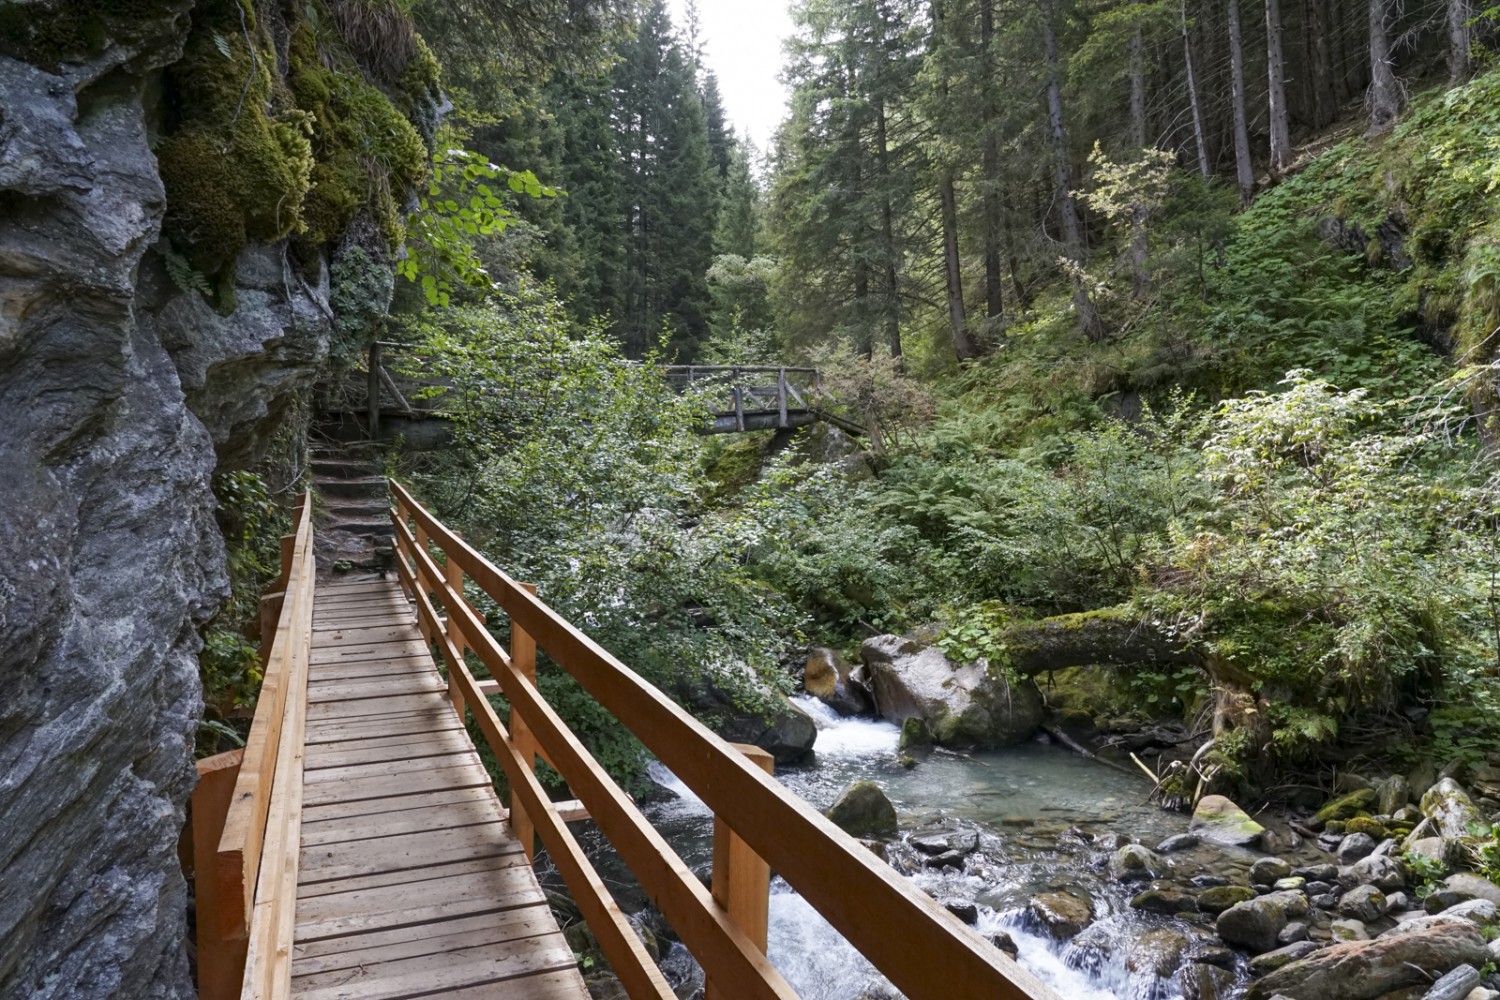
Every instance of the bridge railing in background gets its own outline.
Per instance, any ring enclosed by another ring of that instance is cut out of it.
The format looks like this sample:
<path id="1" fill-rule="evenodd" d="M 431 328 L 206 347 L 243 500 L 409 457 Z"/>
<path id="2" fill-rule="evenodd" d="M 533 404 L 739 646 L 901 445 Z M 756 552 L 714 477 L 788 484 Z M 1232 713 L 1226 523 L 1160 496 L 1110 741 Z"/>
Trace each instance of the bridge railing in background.
<path id="1" fill-rule="evenodd" d="M 192 798 L 192 835 L 195 876 L 199 994 L 205 1000 L 236 997 L 277 998 L 289 996 L 301 819 L 303 742 L 305 730 L 315 579 L 311 493 L 304 494 L 294 516 L 295 533 L 282 538 L 281 574 L 262 602 L 264 678 L 245 748 L 199 762 L 200 782 Z"/>
<path id="2" fill-rule="evenodd" d="M 670 385 L 704 392 L 716 413 L 713 430 L 717 432 L 788 428 L 810 422 L 823 395 L 819 373 L 815 368 L 779 366 L 664 366 L 664 372 Z"/>
<path id="3" fill-rule="evenodd" d="M 726 743 L 487 560 L 392 481 L 399 574 L 417 603 L 419 625 L 444 658 L 453 707 L 482 730 L 512 788 L 511 826 L 531 854 L 536 831 L 630 997 L 671 999 L 673 993 L 566 825 L 566 815 L 549 800 L 534 771 L 539 756 L 557 771 L 704 970 L 710 1000 L 795 997 L 794 991 L 765 956 L 768 871 L 777 872 L 911 1000 L 1057 1000 L 1056 995 L 769 775 L 766 758 Z M 535 656 L 539 646 L 703 800 L 716 816 L 712 886 L 707 889 L 592 757 L 535 687 Z M 464 593 L 466 580 L 493 600 L 511 620 L 511 649 L 502 648 Z M 503 722 L 466 663 L 468 650 L 488 669 L 512 708 Z"/>

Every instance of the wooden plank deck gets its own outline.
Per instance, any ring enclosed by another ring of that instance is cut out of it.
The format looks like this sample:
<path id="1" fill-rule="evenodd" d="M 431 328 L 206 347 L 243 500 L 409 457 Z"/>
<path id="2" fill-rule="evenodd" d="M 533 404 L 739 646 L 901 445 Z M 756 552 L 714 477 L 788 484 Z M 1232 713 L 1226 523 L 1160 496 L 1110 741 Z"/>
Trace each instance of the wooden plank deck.
<path id="1" fill-rule="evenodd" d="M 394 579 L 317 586 L 308 692 L 302 821 L 292 973 L 293 994 L 311 1000 L 386 1000 L 433 996 L 528 1000 L 579 1000 L 588 996 L 571 950 L 557 927 L 520 844 L 515 840 L 477 753 L 444 695 L 445 686 L 415 625 L 413 611 Z"/>

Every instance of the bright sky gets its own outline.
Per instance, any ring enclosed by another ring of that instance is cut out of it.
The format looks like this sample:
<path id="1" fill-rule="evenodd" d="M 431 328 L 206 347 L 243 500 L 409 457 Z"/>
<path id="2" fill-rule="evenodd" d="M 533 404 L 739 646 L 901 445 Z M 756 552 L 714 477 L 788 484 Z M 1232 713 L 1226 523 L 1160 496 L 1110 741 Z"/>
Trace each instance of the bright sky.
<path id="1" fill-rule="evenodd" d="M 748 130 L 757 147 L 764 153 L 785 112 L 786 93 L 777 79 L 782 64 L 781 41 L 792 33 L 792 23 L 786 0 L 698 0 L 707 67 L 717 74 L 728 116 L 737 132 Z M 675 27 L 684 28 L 687 0 L 671 0 L 670 6 Z"/>

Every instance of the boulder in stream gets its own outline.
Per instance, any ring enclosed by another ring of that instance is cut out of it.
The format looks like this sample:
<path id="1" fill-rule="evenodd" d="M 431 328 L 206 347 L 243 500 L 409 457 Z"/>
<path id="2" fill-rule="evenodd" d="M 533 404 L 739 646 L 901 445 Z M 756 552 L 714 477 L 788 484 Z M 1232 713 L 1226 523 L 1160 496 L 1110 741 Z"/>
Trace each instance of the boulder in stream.
<path id="1" fill-rule="evenodd" d="M 1188 830 L 1204 840 L 1230 846 L 1246 846 L 1259 842 L 1266 829 L 1256 822 L 1230 799 L 1221 795 L 1207 795 L 1197 804 Z"/>
<path id="2" fill-rule="evenodd" d="M 1439 835 L 1449 839 L 1461 839 L 1471 837 L 1471 827 L 1483 822 L 1483 818 L 1466 791 L 1452 778 L 1445 777 L 1440 780 L 1421 797 L 1421 809 L 1425 816 L 1432 820 Z"/>
<path id="3" fill-rule="evenodd" d="M 698 714 L 716 720 L 713 727 L 721 737 L 732 742 L 756 745 L 772 754 L 778 764 L 796 762 L 812 750 L 817 734 L 816 724 L 806 712 L 791 703 L 787 697 L 758 678 L 750 668 L 742 666 L 718 675 L 705 673 L 688 682 L 679 683 L 677 690 L 680 700 Z"/>
<path id="4" fill-rule="evenodd" d="M 890 634 L 865 640 L 860 651 L 867 667 L 878 715 L 898 724 L 914 716 L 923 719 L 937 744 L 946 746 L 1001 745 L 1019 743 L 1034 734 L 1042 721 L 1042 700 L 1034 682 L 1027 678 L 1012 678 L 1001 668 L 982 659 L 966 664 L 954 664 L 936 646 Z"/>
<path id="5" fill-rule="evenodd" d="M 893 838 L 897 832 L 897 817 L 894 807 L 879 785 L 871 781 L 859 781 L 849 785 L 824 815 L 851 836 L 862 838 Z"/>
<path id="6" fill-rule="evenodd" d="M 830 707 L 841 716 L 859 715 L 870 711 L 872 706 L 869 693 L 852 675 L 852 668 L 836 651 L 822 646 L 811 650 L 803 671 L 803 687 L 807 693 Z"/>
<path id="7" fill-rule="evenodd" d="M 1094 916 L 1092 903 L 1088 898 L 1066 892 L 1044 894 L 1034 897 L 1028 905 L 1029 912 L 1041 925 L 1046 933 L 1057 939 L 1073 938 L 1092 922 Z"/>
<path id="8" fill-rule="evenodd" d="M 1321 950 L 1267 974 L 1249 987 L 1246 1000 L 1267 1000 L 1279 994 L 1295 1000 L 1373 1000 L 1403 988 L 1428 985 L 1437 977 L 1465 964 L 1481 967 L 1487 960 L 1482 933 L 1473 926 L 1446 925 L 1409 934 L 1342 943 Z"/>

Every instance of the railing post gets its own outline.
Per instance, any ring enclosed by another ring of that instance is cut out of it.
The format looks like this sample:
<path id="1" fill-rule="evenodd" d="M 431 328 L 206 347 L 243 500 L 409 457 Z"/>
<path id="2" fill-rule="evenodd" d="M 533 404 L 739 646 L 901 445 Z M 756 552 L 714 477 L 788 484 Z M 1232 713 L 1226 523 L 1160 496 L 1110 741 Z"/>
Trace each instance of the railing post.
<path id="1" fill-rule="evenodd" d="M 379 341 L 375 341 L 370 344 L 368 355 L 368 376 L 367 397 L 369 432 L 372 440 L 378 440 L 379 435 L 381 347 Z"/>
<path id="2" fill-rule="evenodd" d="M 780 368 L 778 372 L 777 390 L 778 398 L 779 420 L 778 425 L 780 429 L 787 429 L 789 425 L 788 415 L 787 382 L 785 368 Z"/>
<path id="3" fill-rule="evenodd" d="M 451 604 L 464 600 L 464 572 L 452 555 L 447 553 L 448 558 L 445 567 L 445 581 L 450 593 L 444 601 L 448 624 L 447 631 L 453 639 L 457 655 L 461 659 L 465 656 L 468 650 L 462 630 L 455 629 L 454 624 L 457 618 L 456 610 Z M 461 689 L 451 671 L 448 680 L 448 692 L 450 701 L 460 722 L 465 721 L 465 703 Z M 460 533 L 454 531 L 454 538 L 463 538 Z"/>
<path id="4" fill-rule="evenodd" d="M 536 682 L 536 643 L 534 638 L 518 625 L 512 616 L 510 658 L 516 672 L 534 686 Z M 510 803 L 510 822 L 513 835 L 523 846 L 529 862 L 535 860 L 535 826 L 525 811 L 517 792 L 512 787 Z M 540 748 L 526 720 L 513 706 L 511 716 L 511 735 L 519 757 L 528 770 L 535 770 L 536 756 Z M 538 588 L 533 584 L 518 584 L 530 594 L 535 595 Z"/>
<path id="5" fill-rule="evenodd" d="M 712 882 L 711 891 L 713 899 L 728 912 L 729 917 L 763 954 L 766 949 L 768 936 L 770 867 L 727 824 L 716 816 L 714 821 Z M 774 756 L 762 749 L 753 745 L 732 744 L 732 746 L 769 775 L 774 771 Z M 711 978 L 705 984 L 705 1000 L 731 1000 L 735 996 L 734 983 L 718 983 Z"/>
<path id="6" fill-rule="evenodd" d="M 238 998 L 247 944 L 247 930 L 238 914 L 225 911 L 225 906 L 240 906 L 240 899 L 223 899 L 215 867 L 217 851 L 244 753 L 242 748 L 197 761 L 198 782 L 191 795 L 191 839 L 193 847 L 195 895 L 198 993 L 201 1000 L 228 1000 Z"/>
<path id="7" fill-rule="evenodd" d="M 731 390 L 736 421 L 736 429 L 742 433 L 745 429 L 745 420 L 743 403 L 742 388 L 738 385 L 734 385 Z"/>

